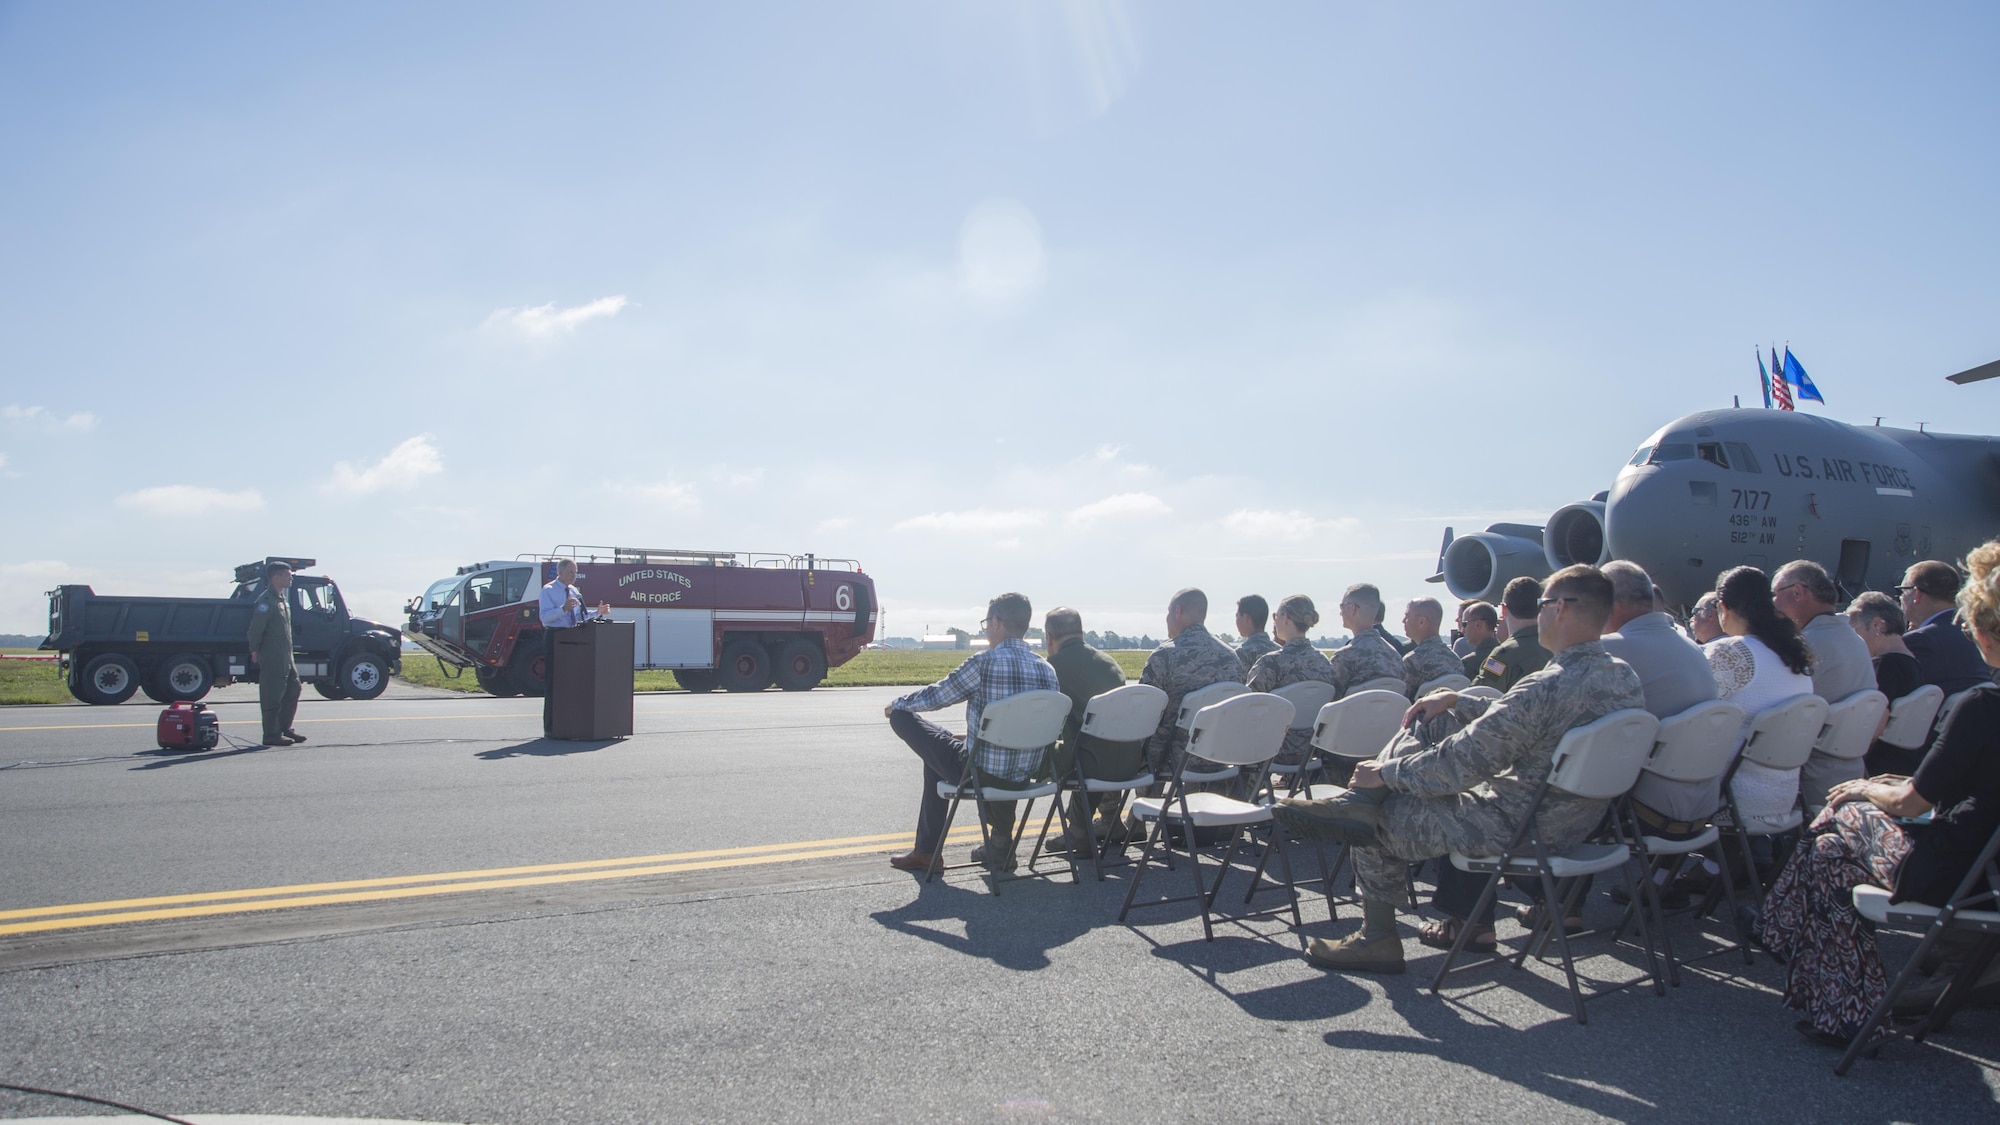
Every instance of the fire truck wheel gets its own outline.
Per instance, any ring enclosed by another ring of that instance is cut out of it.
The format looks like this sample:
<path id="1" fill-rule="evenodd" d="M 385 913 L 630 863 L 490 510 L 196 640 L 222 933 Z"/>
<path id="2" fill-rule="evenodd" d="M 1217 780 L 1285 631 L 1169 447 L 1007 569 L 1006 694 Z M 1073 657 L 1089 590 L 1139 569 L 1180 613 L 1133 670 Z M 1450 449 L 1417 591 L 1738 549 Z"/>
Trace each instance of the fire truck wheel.
<path id="1" fill-rule="evenodd" d="M 333 681 L 324 679 L 315 679 L 310 682 L 315 691 L 324 698 L 331 700 L 345 700 L 346 696 L 341 690 L 338 684 Z"/>
<path id="2" fill-rule="evenodd" d="M 507 671 L 503 669 L 480 666 L 474 669 L 476 681 L 481 688 L 489 694 L 498 697 L 509 697 L 521 694 L 513 685 Z"/>
<path id="3" fill-rule="evenodd" d="M 772 663 L 769 652 L 755 640 L 739 639 L 725 644 L 716 673 L 718 681 L 725 690 L 736 692 L 763 691 L 772 681 Z"/>
<path id="4" fill-rule="evenodd" d="M 154 678 L 154 683 L 165 698 L 164 702 L 185 701 L 196 701 L 207 695 L 214 681 L 213 671 L 207 661 L 196 653 L 174 654 L 161 664 Z"/>
<path id="5" fill-rule="evenodd" d="M 784 691 L 803 691 L 812 689 L 824 678 L 826 670 L 825 661 L 818 647 L 809 641 L 795 640 L 784 645 L 778 652 L 775 678 L 778 686 Z"/>
<path id="6" fill-rule="evenodd" d="M 701 669 L 676 669 L 673 675 L 682 688 L 695 693 L 712 692 L 717 686 L 715 673 L 711 670 Z"/>
<path id="7" fill-rule="evenodd" d="M 350 698 L 360 700 L 371 700 L 380 696 L 386 688 L 389 678 L 387 666 L 380 656 L 372 652 L 360 652 L 347 658 L 341 667 L 337 683 L 342 693 Z"/>
<path id="8" fill-rule="evenodd" d="M 141 684 L 138 669 L 131 659 L 121 654 L 107 653 L 91 659 L 85 667 L 77 695 L 83 702 L 95 705 L 113 705 L 122 703 L 131 697 Z"/>
<path id="9" fill-rule="evenodd" d="M 532 646 L 517 646 L 515 655 L 507 670 L 507 676 L 511 685 L 519 695 L 539 698 L 544 694 L 545 684 L 543 647 L 538 636 Z"/>

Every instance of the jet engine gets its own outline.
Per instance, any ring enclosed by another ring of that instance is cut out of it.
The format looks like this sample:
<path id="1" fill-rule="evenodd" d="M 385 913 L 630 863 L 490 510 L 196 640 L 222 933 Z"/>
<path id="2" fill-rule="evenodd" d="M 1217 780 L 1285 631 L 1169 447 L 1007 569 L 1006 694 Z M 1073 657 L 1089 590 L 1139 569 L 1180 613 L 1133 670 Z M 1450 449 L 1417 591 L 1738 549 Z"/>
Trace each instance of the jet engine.
<path id="1" fill-rule="evenodd" d="M 1546 562 L 1552 571 L 1576 564 L 1600 566 L 1611 560 L 1606 531 L 1605 501 L 1599 499 L 1566 505 L 1551 516 L 1541 537 Z"/>
<path id="2" fill-rule="evenodd" d="M 1493 524 L 1485 532 L 1469 534 L 1450 539 L 1442 554 L 1440 576 L 1453 596 L 1461 600 L 1483 600 L 1497 604 L 1507 583 L 1518 576 L 1542 577 L 1549 572 L 1543 542 L 1544 528 L 1529 525 L 1513 524 Z"/>

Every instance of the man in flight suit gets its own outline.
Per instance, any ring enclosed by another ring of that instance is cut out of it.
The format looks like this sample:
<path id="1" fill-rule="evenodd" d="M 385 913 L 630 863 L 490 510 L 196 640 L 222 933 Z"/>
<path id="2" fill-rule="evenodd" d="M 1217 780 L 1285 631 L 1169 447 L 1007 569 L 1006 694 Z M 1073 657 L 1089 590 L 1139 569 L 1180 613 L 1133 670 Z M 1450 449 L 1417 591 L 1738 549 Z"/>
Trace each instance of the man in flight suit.
<path id="1" fill-rule="evenodd" d="M 1550 653 L 1539 641 L 1537 620 L 1538 604 L 1542 594 L 1541 583 L 1530 577 L 1518 577 L 1507 583 L 1502 600 L 1509 627 L 1509 637 L 1494 648 L 1482 664 L 1472 686 L 1491 686 L 1503 692 L 1510 691 L 1525 676 L 1541 669 L 1550 660 Z"/>
<path id="2" fill-rule="evenodd" d="M 302 685 L 293 662 L 293 639 L 286 591 L 292 583 L 292 569 L 284 562 L 270 562 L 266 571 L 267 585 L 254 604 L 246 637 L 251 660 L 259 669 L 259 696 L 262 721 L 262 744 L 270 747 L 307 741 L 293 727 Z"/>

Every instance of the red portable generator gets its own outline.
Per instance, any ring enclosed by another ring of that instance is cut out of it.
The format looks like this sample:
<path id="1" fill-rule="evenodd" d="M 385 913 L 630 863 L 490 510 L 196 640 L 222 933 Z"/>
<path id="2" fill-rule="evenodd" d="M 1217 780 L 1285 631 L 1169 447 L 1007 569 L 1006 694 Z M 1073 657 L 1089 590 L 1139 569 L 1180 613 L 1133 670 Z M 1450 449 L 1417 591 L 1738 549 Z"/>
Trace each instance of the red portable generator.
<path id="1" fill-rule="evenodd" d="M 157 740 L 160 748 L 172 750 L 202 750 L 215 748 L 219 742 L 219 727 L 217 717 L 202 703 L 180 701 L 172 704 L 160 713 L 157 729 Z"/>

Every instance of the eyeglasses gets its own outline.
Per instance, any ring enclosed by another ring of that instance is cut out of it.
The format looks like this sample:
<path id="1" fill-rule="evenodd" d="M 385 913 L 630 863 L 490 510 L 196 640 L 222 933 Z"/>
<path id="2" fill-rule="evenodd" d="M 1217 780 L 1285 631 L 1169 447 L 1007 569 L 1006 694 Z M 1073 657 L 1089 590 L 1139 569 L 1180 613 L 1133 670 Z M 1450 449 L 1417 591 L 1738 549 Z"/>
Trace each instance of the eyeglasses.
<path id="1" fill-rule="evenodd" d="M 1915 592 L 1919 590 L 1919 586 L 1909 585 L 1900 585 L 1893 588 L 1900 594 L 1906 594 L 1910 592 Z"/>
<path id="2" fill-rule="evenodd" d="M 1772 592 L 1773 597 L 1786 590 L 1802 587 L 1802 583 L 1789 583 L 1775 587 Z"/>
<path id="3" fill-rule="evenodd" d="M 1569 602 L 1570 603 L 1577 602 L 1580 598 L 1573 596 L 1546 597 L 1541 599 L 1537 602 L 1539 608 L 1546 608 L 1552 605 Z"/>

